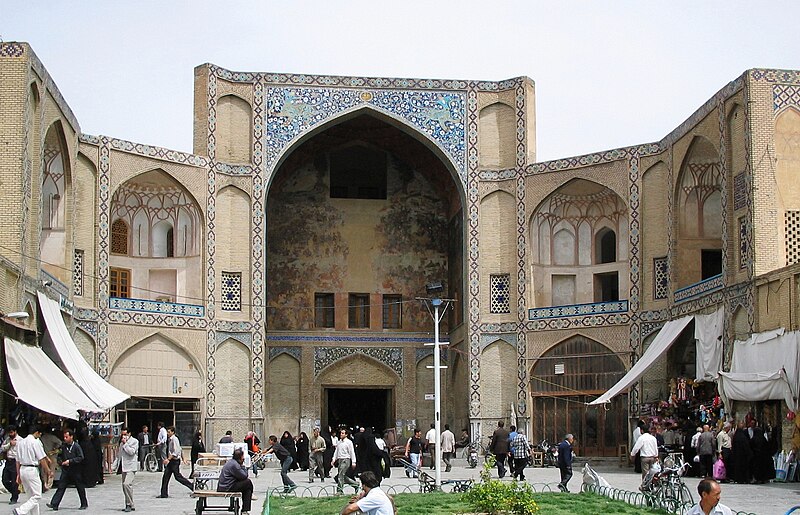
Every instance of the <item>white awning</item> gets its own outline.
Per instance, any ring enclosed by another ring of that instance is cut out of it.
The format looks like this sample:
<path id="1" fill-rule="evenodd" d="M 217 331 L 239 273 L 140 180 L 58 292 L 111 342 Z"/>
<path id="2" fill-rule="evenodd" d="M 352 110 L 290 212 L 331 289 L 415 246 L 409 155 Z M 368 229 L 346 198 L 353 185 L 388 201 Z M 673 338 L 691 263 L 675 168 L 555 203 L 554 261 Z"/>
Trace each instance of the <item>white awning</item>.
<path id="1" fill-rule="evenodd" d="M 5 338 L 6 361 L 10 379 L 18 398 L 30 405 L 48 413 L 75 420 L 79 418 L 78 410 L 97 412 L 104 411 L 89 399 L 58 367 L 39 347 L 26 345 L 9 338 Z"/>
<path id="2" fill-rule="evenodd" d="M 662 354 L 668 350 L 684 329 L 694 317 L 693 314 L 680 319 L 667 322 L 661 329 L 646 351 L 621 380 L 605 393 L 593 401 L 588 405 L 595 405 L 607 403 L 614 397 L 635 383 Z"/>
<path id="3" fill-rule="evenodd" d="M 131 397 L 110 384 L 97 374 L 79 352 L 61 316 L 59 305 L 41 292 L 37 292 L 39 303 L 46 325 L 48 334 L 62 363 L 74 381 L 100 409 L 99 411 L 105 411 L 121 403 Z"/>
<path id="4" fill-rule="evenodd" d="M 730 373 L 720 373 L 720 394 L 724 401 L 731 400 L 753 401 L 764 400 L 785 400 L 789 409 L 796 410 L 798 406 L 798 393 L 800 393 L 800 332 L 790 332 L 783 334 L 781 330 L 755 334 L 745 341 L 735 341 L 734 346 Z"/>
<path id="5" fill-rule="evenodd" d="M 724 311 L 721 307 L 713 313 L 706 315 L 695 315 L 696 362 L 695 371 L 695 379 L 699 381 L 716 381 L 722 366 L 723 345 L 722 341 L 724 321 Z"/>
<path id="6" fill-rule="evenodd" d="M 797 410 L 797 398 L 792 389 L 785 370 L 781 370 L 770 373 L 735 373 L 719 372 L 719 393 L 726 405 L 730 400 L 746 401 L 748 402 L 770 400 L 784 400 L 789 408 L 793 410 Z"/>

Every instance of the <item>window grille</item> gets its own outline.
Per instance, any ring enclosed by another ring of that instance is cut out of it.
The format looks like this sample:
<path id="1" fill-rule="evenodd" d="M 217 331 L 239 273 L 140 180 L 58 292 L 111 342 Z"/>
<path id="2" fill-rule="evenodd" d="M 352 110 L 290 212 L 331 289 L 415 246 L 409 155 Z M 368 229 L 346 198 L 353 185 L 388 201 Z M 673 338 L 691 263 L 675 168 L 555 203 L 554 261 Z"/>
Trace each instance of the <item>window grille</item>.
<path id="1" fill-rule="evenodd" d="M 510 313 L 510 274 L 498 274 L 490 276 L 490 293 L 491 297 L 490 304 L 490 313 L 497 314 L 503 314 Z"/>
<path id="2" fill-rule="evenodd" d="M 241 272 L 228 272 L 222 271 L 222 285 L 221 289 L 222 293 L 221 309 L 224 311 L 241 311 L 241 296 L 242 276 Z"/>

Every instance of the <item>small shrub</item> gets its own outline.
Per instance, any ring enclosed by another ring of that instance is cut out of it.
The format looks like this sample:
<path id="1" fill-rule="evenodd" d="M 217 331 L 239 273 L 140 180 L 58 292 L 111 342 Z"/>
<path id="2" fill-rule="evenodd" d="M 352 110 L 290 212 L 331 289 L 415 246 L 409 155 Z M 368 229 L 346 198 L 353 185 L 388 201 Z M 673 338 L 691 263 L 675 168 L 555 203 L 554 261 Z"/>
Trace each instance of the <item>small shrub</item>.
<path id="1" fill-rule="evenodd" d="M 497 480 L 491 478 L 492 459 L 485 464 L 481 473 L 481 481 L 464 494 L 464 500 L 477 510 L 494 515 L 502 513 L 510 513 L 516 515 L 530 515 L 538 512 L 539 508 L 533 496 L 534 492 L 530 484 L 514 482 L 510 483 Z"/>

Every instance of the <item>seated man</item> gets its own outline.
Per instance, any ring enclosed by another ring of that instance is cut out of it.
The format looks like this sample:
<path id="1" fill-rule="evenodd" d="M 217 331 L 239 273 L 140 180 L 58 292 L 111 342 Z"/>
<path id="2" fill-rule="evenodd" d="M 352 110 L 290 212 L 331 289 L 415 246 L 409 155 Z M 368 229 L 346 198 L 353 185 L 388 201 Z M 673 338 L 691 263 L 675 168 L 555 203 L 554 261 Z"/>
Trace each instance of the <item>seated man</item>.
<path id="1" fill-rule="evenodd" d="M 363 492 L 351 498 L 349 503 L 341 510 L 341 515 L 345 515 L 358 512 L 362 512 L 366 515 L 395 515 L 396 511 L 392 499 L 380 489 L 378 479 L 372 471 L 365 471 L 360 474 L 360 479 L 362 484 Z"/>
<path id="2" fill-rule="evenodd" d="M 719 502 L 721 495 L 721 488 L 719 484 L 716 480 L 709 478 L 705 478 L 699 482 L 697 489 L 700 496 L 700 501 L 689 510 L 685 515 L 732 515 L 731 509 Z"/>
<path id="3" fill-rule="evenodd" d="M 234 450 L 232 458 L 225 463 L 219 477 L 217 491 L 222 492 L 242 492 L 242 515 L 246 515 L 250 513 L 252 496 L 254 487 L 251 481 L 248 477 L 248 469 L 243 465 L 244 459 L 244 454 L 243 449 L 239 448 Z"/>

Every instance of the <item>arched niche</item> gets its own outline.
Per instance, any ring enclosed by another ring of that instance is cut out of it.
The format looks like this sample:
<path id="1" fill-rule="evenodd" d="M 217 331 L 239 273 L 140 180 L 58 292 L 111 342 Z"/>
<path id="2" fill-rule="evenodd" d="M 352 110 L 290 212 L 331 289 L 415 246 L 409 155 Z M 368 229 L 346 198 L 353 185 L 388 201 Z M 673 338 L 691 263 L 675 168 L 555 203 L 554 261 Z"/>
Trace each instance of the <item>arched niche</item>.
<path id="1" fill-rule="evenodd" d="M 230 294 L 239 299 L 238 307 L 235 303 L 222 302 L 216 316 L 235 318 L 248 316 L 251 302 L 251 287 L 252 238 L 251 199 L 246 192 L 236 186 L 227 186 L 218 191 L 215 222 L 218 234 L 225 235 L 226 244 L 216 248 L 216 268 L 217 280 L 224 299 L 226 294 Z M 239 292 L 235 292 L 225 281 L 232 274 L 239 274 Z"/>
<path id="2" fill-rule="evenodd" d="M 517 406 L 517 376 L 516 372 L 517 358 L 517 351 L 515 347 L 502 340 L 498 340 L 485 347 L 481 353 L 480 388 L 485 393 L 481 397 L 481 418 L 498 419 L 507 420 L 511 412 L 511 406 Z"/>
<path id="3" fill-rule="evenodd" d="M 301 414 L 301 370 L 299 361 L 287 353 L 281 353 L 269 362 L 266 372 L 266 433 L 280 435 L 283 431 L 288 430 L 295 435 L 298 431 Z"/>
<path id="4" fill-rule="evenodd" d="M 42 155 L 41 200 L 40 223 L 41 221 L 40 250 L 43 269 L 63 282 L 68 283 L 65 263 L 71 262 L 71 256 L 66 257 L 70 236 L 66 229 L 67 219 L 72 213 L 72 189 L 71 162 L 64 130 L 60 121 L 56 121 L 46 131 Z"/>
<path id="5" fill-rule="evenodd" d="M 251 412 L 250 389 L 252 383 L 249 368 L 251 361 L 250 349 L 240 342 L 230 338 L 220 343 L 215 352 L 215 400 L 216 404 L 215 417 L 220 418 L 239 418 L 248 417 Z"/>
<path id="6" fill-rule="evenodd" d="M 197 360 L 176 342 L 160 333 L 156 333 L 130 346 L 116 361 L 111 371 L 109 382 L 121 390 L 133 396 L 155 397 L 203 398 L 205 394 L 205 386 L 202 373 Z"/>
<path id="7" fill-rule="evenodd" d="M 697 135 L 690 145 L 681 167 L 677 182 L 676 201 L 676 215 L 678 219 L 678 231 L 676 273 L 679 288 L 717 275 L 722 272 L 722 210 L 721 197 L 722 171 L 717 150 L 706 138 Z"/>
<path id="8" fill-rule="evenodd" d="M 479 163 L 481 168 L 500 169 L 513 168 L 516 163 L 516 116 L 514 108 L 503 103 L 496 102 L 481 109 L 479 115 Z"/>
<path id="9" fill-rule="evenodd" d="M 96 367 L 96 344 L 94 338 L 88 333 L 79 327 L 78 327 L 73 335 L 73 339 L 77 348 L 82 356 L 93 369 Z"/>
<path id="10" fill-rule="evenodd" d="M 217 103 L 216 144 L 216 159 L 221 162 L 237 164 L 246 164 L 252 162 L 252 108 L 247 101 L 235 95 L 227 95 L 220 98 Z"/>
<path id="11" fill-rule="evenodd" d="M 797 235 L 800 228 L 800 170 L 800 111 L 794 107 L 788 107 L 781 111 L 776 118 L 775 125 L 776 179 L 778 207 L 784 212 L 778 215 L 778 223 L 783 229 L 785 256 L 784 264 L 788 265 L 800 262 L 800 239 Z"/>
<path id="12" fill-rule="evenodd" d="M 578 303 L 605 302 L 626 298 L 629 290 L 628 255 L 628 212 L 626 204 L 614 191 L 603 185 L 583 179 L 572 179 L 556 189 L 538 205 L 529 221 L 529 233 L 531 237 L 532 273 L 532 291 L 536 292 L 534 302 L 537 307 L 559 305 L 565 302 Z M 575 288 L 565 288 L 573 284 Z"/>

